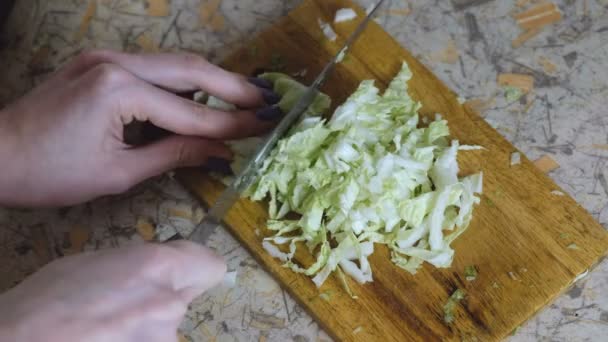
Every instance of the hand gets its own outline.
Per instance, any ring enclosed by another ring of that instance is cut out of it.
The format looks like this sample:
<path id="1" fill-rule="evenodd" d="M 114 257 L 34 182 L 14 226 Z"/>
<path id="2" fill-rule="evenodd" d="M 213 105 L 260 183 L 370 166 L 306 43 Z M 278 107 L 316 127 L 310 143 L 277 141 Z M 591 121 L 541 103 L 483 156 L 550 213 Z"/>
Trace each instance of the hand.
<path id="1" fill-rule="evenodd" d="M 107 341 L 119 342 L 126 341 L 177 341 L 177 328 L 183 318 L 189 303 L 198 295 L 221 281 L 225 270 L 225 265 L 222 260 L 207 249 L 186 241 L 177 241 L 164 244 L 150 244 L 67 257 L 52 262 L 11 290 L 0 296 L 0 341 L 47 341 L 51 342 L 80 341 L 98 342 Z"/>
<path id="2" fill-rule="evenodd" d="M 177 167 L 200 166 L 210 157 L 231 159 L 231 152 L 220 140 L 249 136 L 261 133 L 272 125 L 271 121 L 281 115 L 277 107 L 268 107 L 280 100 L 260 79 L 250 82 L 244 77 L 224 70 L 195 55 L 166 54 L 146 55 L 132 55 L 110 51 L 98 51 L 81 55 L 26 96 L 0 112 L 0 204 L 23 206 L 56 206 L 71 205 L 105 195 L 123 192 L 139 182 Z M 154 125 L 177 134 L 148 145 L 136 148 L 124 143 L 123 126 L 135 120 L 149 121 Z M 175 95 L 176 92 L 196 91 L 200 89 L 244 109 L 231 112 L 215 110 Z"/>

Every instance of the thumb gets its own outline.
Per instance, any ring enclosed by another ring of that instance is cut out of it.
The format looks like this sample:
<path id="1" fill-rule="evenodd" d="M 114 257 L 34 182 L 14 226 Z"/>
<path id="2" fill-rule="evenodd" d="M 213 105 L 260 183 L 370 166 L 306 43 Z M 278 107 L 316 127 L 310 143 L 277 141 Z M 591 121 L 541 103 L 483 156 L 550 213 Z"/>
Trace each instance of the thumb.
<path id="1" fill-rule="evenodd" d="M 213 157 L 228 160 L 232 159 L 232 154 L 229 148 L 221 142 L 195 137 L 174 135 L 148 145 L 130 150 L 125 154 L 122 164 L 128 172 L 134 184 L 176 168 L 183 167 L 199 166 L 204 164 L 208 158 Z"/>
<path id="2" fill-rule="evenodd" d="M 199 244 L 183 240 L 167 242 L 165 245 L 174 249 L 177 253 L 176 263 L 172 269 L 171 276 L 171 280 L 173 289 L 179 292 L 186 303 L 190 302 L 199 295 L 209 289 L 219 284 L 223 279 L 226 269 L 226 265 L 222 257 L 216 255 L 210 249 Z"/>

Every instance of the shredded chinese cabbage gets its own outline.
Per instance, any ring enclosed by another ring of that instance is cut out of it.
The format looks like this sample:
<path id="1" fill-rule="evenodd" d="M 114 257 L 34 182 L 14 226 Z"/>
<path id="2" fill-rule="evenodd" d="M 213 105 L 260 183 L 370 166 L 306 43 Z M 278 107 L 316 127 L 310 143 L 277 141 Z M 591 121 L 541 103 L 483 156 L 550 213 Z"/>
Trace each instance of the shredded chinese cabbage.
<path id="1" fill-rule="evenodd" d="M 472 217 L 473 207 L 480 199 L 474 194 L 482 192 L 482 173 L 459 177 L 457 155 L 462 146 L 455 140 L 450 141 L 447 122 L 439 116 L 427 125 L 420 126 L 418 111 L 422 106 L 408 95 L 408 82 L 413 75 L 405 62 L 401 70 L 383 93 L 369 80 L 363 81 L 355 92 L 336 110 L 329 121 L 320 116 L 330 105 L 326 96 L 314 103 L 302 121 L 295 125 L 287 136 L 281 139 L 265 163 L 255 184 L 244 195 L 255 201 L 269 199 L 269 228 L 273 233 L 263 240 L 264 249 L 295 272 L 307 274 L 319 288 L 337 268 L 360 283 L 373 281 L 373 273 L 368 258 L 374 251 L 374 244 L 385 244 L 390 250 L 392 263 L 414 274 L 424 261 L 437 267 L 450 267 L 455 252 L 449 245 L 467 228 Z M 275 91 L 285 95 L 287 88 L 302 90 L 301 85 L 283 75 L 273 74 L 261 76 L 274 82 Z M 315 257 L 315 262 L 305 267 L 293 259 L 297 248 L 307 248 Z M 286 218 L 288 213 L 300 214 Z"/>

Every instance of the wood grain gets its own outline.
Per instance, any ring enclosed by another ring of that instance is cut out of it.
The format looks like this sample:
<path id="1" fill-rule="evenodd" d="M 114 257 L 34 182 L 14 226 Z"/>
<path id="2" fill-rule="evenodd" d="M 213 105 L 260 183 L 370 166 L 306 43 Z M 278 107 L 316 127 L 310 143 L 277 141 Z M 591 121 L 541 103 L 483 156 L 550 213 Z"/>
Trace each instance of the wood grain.
<path id="1" fill-rule="evenodd" d="M 377 25 L 373 22 L 324 86 L 324 91 L 332 96 L 335 105 L 342 102 L 363 79 L 375 79 L 382 88 L 396 74 L 405 59 L 415 75 L 409 85 L 414 97 L 423 103 L 422 114 L 430 116 L 440 112 L 447 119 L 453 136 L 464 144 L 483 145 L 487 150 L 460 152 L 459 161 L 463 175 L 480 170 L 484 171 L 484 191 L 481 204 L 476 207 L 471 227 L 453 244 L 456 254 L 452 268 L 438 269 L 426 265 L 414 276 L 392 265 L 386 248 L 378 246 L 370 259 L 374 272 L 374 282 L 366 285 L 348 282 L 359 299 L 351 299 L 343 290 L 336 276 L 331 276 L 319 291 L 307 277 L 284 268 L 261 248 L 261 237 L 255 234 L 257 228 L 265 235 L 266 204 L 240 200 L 225 218 L 228 229 L 251 253 L 317 320 L 328 333 L 338 340 L 382 341 L 497 340 L 507 335 L 537 311 L 567 289 L 575 277 L 594 265 L 608 250 L 608 233 L 570 197 L 551 195 L 558 187 L 525 157 L 518 166 L 510 167 L 510 155 L 516 149 L 473 112 L 459 104 L 454 93 Z M 279 53 L 285 59 L 287 72 L 308 69 L 304 82 L 310 82 L 353 30 L 359 20 L 334 25 L 339 37 L 335 44 L 324 40 L 316 19 L 322 17 L 329 22 L 338 8 L 356 7 L 348 0 L 309 0 L 225 61 L 224 67 L 245 74 L 269 66 L 273 54 Z M 205 203 L 212 203 L 223 188 L 196 169 L 178 171 L 178 178 Z M 443 305 L 456 288 L 463 288 L 468 294 L 458 307 L 453 325 L 443 323 Z M 464 268 L 474 264 L 478 271 L 478 278 L 472 282 L 464 280 Z M 305 264 L 312 257 L 301 250 L 295 257 Z M 325 291 L 333 291 L 330 301 L 320 299 L 318 295 Z M 576 250 L 566 248 L 573 243 L 584 248 Z"/>

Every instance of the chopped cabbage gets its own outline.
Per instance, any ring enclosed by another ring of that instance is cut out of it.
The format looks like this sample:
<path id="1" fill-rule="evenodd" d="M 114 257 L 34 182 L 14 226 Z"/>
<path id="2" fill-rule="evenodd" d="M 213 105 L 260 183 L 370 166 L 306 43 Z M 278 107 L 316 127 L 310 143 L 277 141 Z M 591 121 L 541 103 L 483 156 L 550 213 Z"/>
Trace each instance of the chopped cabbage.
<path id="1" fill-rule="evenodd" d="M 273 83 L 275 92 L 281 96 L 281 101 L 277 104 L 283 112 L 287 113 L 296 103 L 306 90 L 305 86 L 283 73 L 269 72 L 258 76 Z M 250 137 L 250 138 L 228 141 L 227 143 L 234 154 L 234 158 L 231 167 L 235 174 L 239 174 L 245 167 L 249 157 L 253 155 L 260 144 L 264 143 L 265 137 Z M 323 93 L 319 93 L 307 110 L 303 115 L 304 118 L 318 116 L 327 110 L 331 104 L 331 99 Z M 207 100 L 206 105 L 212 108 L 228 111 L 235 110 L 236 106 L 228 103 L 214 96 L 209 96 Z M 316 122 L 317 118 L 311 118 L 301 123 L 299 128 L 303 129 Z M 230 176 L 213 175 L 221 180 L 224 184 L 229 185 L 232 179 Z"/>
<path id="2" fill-rule="evenodd" d="M 510 165 L 512 166 L 521 164 L 521 154 L 518 152 L 514 152 L 511 154 L 510 161 Z"/>
<path id="3" fill-rule="evenodd" d="M 460 289 L 456 289 L 453 293 L 448 299 L 443 308 L 444 312 L 444 322 L 447 324 L 452 324 L 455 318 L 454 313 L 457 306 L 460 302 L 464 298 L 466 294 L 464 290 Z"/>
<path id="4" fill-rule="evenodd" d="M 318 21 L 319 26 L 321 29 L 326 38 L 331 41 L 335 41 L 337 39 L 337 35 L 330 24 L 326 22 L 319 18 Z"/>
<path id="5" fill-rule="evenodd" d="M 290 133 L 280 141 L 266 161 L 256 182 L 244 194 L 253 200 L 270 199 L 268 228 L 274 233 L 264 239 L 263 246 L 272 256 L 282 260 L 292 271 L 307 274 L 319 288 L 334 271 L 345 273 L 360 283 L 373 281 L 373 271 L 367 258 L 374 252 L 374 243 L 384 244 L 391 250 L 391 262 L 414 274 L 424 261 L 437 267 L 450 267 L 454 254 L 450 245 L 470 224 L 474 205 L 480 202 L 475 194 L 482 192 L 482 173 L 459 178 L 457 154 L 461 147 L 457 140 L 450 141 L 447 121 L 438 116 L 427 126 L 419 127 L 418 109 L 422 106 L 409 96 L 407 82 L 413 76 L 406 63 L 382 95 L 372 80 L 363 81 L 358 88 L 336 111 L 329 121 L 317 115 L 329 107 L 329 100 L 324 97 L 312 106 L 304 119 L 293 127 Z M 302 86 L 277 74 L 264 76 L 274 82 L 275 91 L 287 95 L 287 88 L 300 90 Z M 306 267 L 297 263 L 293 258 L 297 248 L 306 248 L 316 256 L 315 261 Z M 294 105 L 289 95 L 283 105 Z M 285 215 L 290 212 L 300 214 L 286 219 Z"/>
<path id="6" fill-rule="evenodd" d="M 353 9 L 349 8 L 343 8 L 336 11 L 334 22 L 337 23 L 343 22 L 345 21 L 349 21 L 357 17 L 357 14 Z"/>

